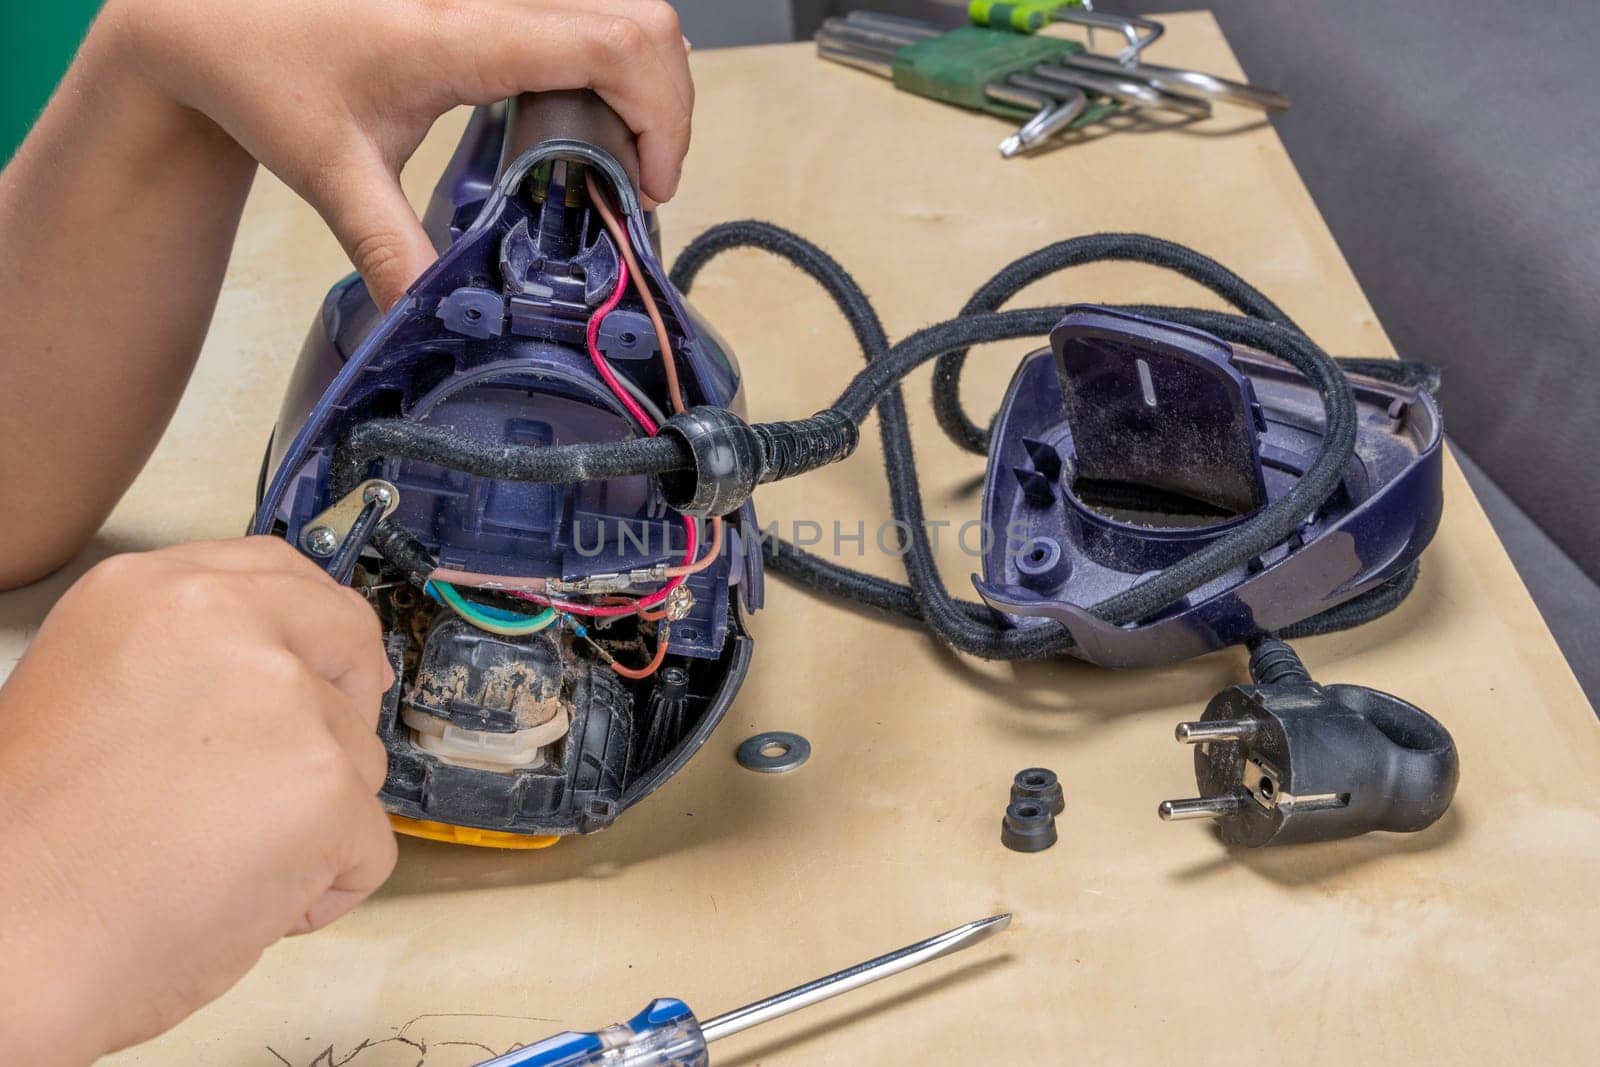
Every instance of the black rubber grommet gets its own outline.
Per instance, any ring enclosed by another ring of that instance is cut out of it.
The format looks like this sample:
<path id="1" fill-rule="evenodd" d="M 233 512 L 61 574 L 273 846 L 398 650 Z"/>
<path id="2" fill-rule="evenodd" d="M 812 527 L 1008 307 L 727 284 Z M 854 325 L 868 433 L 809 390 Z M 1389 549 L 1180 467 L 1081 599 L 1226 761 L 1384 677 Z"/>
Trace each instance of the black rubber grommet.
<path id="1" fill-rule="evenodd" d="M 700 517 L 722 516 L 737 510 L 752 495 L 766 465 L 763 442 L 750 425 L 729 409 L 705 405 L 672 416 L 660 429 L 661 436 L 675 436 L 685 443 L 694 461 L 694 470 L 658 475 L 657 483 L 667 504 L 683 514 Z"/>
<path id="2" fill-rule="evenodd" d="M 1013 803 L 1022 800 L 1034 800 L 1043 803 L 1053 815 L 1060 815 L 1065 807 L 1064 793 L 1056 773 L 1049 768 L 1027 768 L 1017 773 L 1013 780 L 1010 797 Z"/>
<path id="3" fill-rule="evenodd" d="M 1024 799 L 1012 803 L 1008 806 L 1002 824 L 1001 841 L 1009 849 L 1020 852 L 1037 852 L 1050 848 L 1057 840 L 1054 816 L 1041 801 Z"/>

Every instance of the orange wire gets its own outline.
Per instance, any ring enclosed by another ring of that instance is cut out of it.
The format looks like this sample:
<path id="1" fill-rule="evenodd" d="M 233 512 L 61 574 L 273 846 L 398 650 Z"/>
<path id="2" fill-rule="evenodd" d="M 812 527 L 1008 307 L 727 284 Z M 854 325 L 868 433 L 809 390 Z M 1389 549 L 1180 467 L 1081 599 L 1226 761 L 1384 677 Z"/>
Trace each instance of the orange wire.
<path id="1" fill-rule="evenodd" d="M 712 539 L 709 548 L 693 564 L 669 568 L 665 573 L 671 577 L 692 575 L 703 571 L 720 556 L 723 547 L 724 531 L 723 522 L 720 517 L 713 517 L 709 520 L 712 528 Z"/>
<path id="2" fill-rule="evenodd" d="M 548 578 L 508 575 L 499 575 L 470 571 L 447 567 L 437 567 L 430 574 L 429 579 L 463 587 L 493 590 L 515 590 L 543 593 L 547 588 Z"/>
<path id="3" fill-rule="evenodd" d="M 591 173 L 585 173 L 585 179 L 590 198 L 629 269 L 633 284 L 640 296 L 656 333 L 672 405 L 675 412 L 680 413 L 686 410 L 674 357 L 665 324 L 655 299 L 639 266 L 631 243 L 620 223 L 602 195 Z"/>
<path id="4" fill-rule="evenodd" d="M 512 590 L 543 593 L 547 588 L 549 579 L 540 577 L 489 574 L 439 566 L 430 575 L 431 579 L 461 587 L 491 590 Z M 712 536 L 708 549 L 692 564 L 669 568 L 664 572 L 667 577 L 688 576 L 699 573 L 707 568 L 720 556 L 724 542 L 724 525 L 721 517 L 711 517 L 710 521 Z M 601 604 L 625 604 L 633 602 L 635 598 L 619 596 L 600 597 Z M 639 613 L 646 621 L 654 621 L 666 617 L 666 608 L 656 611 L 647 611 Z"/>
<path id="5" fill-rule="evenodd" d="M 654 674 L 662 666 L 668 645 L 668 627 L 664 624 L 658 629 L 656 650 L 653 657 L 644 667 L 636 669 L 629 668 L 614 660 L 610 661 L 610 666 L 618 675 L 631 680 L 641 680 Z"/>

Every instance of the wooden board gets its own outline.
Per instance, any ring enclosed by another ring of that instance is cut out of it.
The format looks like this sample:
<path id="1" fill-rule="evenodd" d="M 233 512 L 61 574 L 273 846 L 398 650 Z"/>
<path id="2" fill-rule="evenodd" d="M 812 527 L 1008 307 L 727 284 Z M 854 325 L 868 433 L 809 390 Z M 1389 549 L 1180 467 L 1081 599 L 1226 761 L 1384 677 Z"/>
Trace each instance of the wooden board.
<path id="1" fill-rule="evenodd" d="M 330 931 L 277 945 L 239 987 L 164 1038 L 117 1058 L 118 1064 L 460 1065 L 562 1028 L 607 1024 L 659 994 L 681 995 L 708 1015 L 980 915 L 1014 910 L 1012 931 L 979 949 L 727 1042 L 718 1064 L 1416 1062 L 1594 1063 L 1600 1055 L 1600 1020 L 1589 1008 L 1600 930 L 1592 899 L 1600 878 L 1600 728 L 1455 466 L 1450 466 L 1445 520 L 1411 601 L 1377 625 L 1301 644 L 1316 675 L 1394 690 L 1443 718 L 1461 747 L 1462 778 L 1455 808 L 1430 832 L 1276 850 L 1229 853 L 1204 827 L 1158 823 L 1156 802 L 1193 791 L 1190 759 L 1170 733 L 1219 687 L 1242 678 L 1243 655 L 1228 652 L 1174 668 L 1118 675 L 1071 663 L 994 666 L 953 657 L 916 631 L 874 621 L 770 580 L 768 608 L 754 619 L 757 660 L 739 701 L 706 750 L 669 786 L 606 833 L 529 855 L 406 842 L 390 885 Z M 852 268 L 896 335 L 952 313 L 996 267 L 1056 237 L 1103 230 L 1144 230 L 1209 251 L 1264 289 L 1335 353 L 1388 352 L 1384 335 L 1271 129 L 1238 111 L 1188 130 L 1120 132 L 1029 160 L 999 160 L 1004 124 L 913 98 L 796 45 L 696 54 L 700 112 L 682 194 L 662 215 L 669 252 L 712 222 L 754 215 L 806 233 Z M 349 268 L 316 216 L 265 175 L 256 187 L 198 377 L 156 457 L 89 554 L 240 532 L 284 379 L 326 286 Z M 741 253 L 707 271 L 695 300 L 743 356 L 753 416 L 800 416 L 828 403 L 858 363 L 843 327 L 821 297 L 786 267 Z M 839 468 L 761 492 L 763 518 L 877 523 L 888 516 L 875 433 Z M 1060 771 L 1069 801 L 1055 849 L 1027 857 L 1000 848 L 997 828 L 1011 774 L 1038 763 Z M 977 459 L 958 453 L 933 427 L 924 372 L 907 389 L 932 514 L 959 523 L 976 514 Z M 1024 298 L 1178 302 L 1201 299 L 1195 287 L 1145 267 L 1096 267 L 1039 285 Z M 753 775 L 731 759 L 738 741 L 765 728 L 796 729 L 815 744 L 810 763 L 788 776 Z M 1228 73 L 1238 69 L 1209 15 L 1172 16 L 1158 59 Z M 0 663 L 9 662 L 71 573 L 0 600 Z M 1022 345 L 979 352 L 966 394 L 975 412 L 991 411 Z M 426 141 L 406 179 L 420 204 L 461 128 L 453 115 Z M 943 559 L 951 585 L 964 589 L 973 564 L 947 535 Z M 860 561 L 892 575 L 892 560 Z"/>

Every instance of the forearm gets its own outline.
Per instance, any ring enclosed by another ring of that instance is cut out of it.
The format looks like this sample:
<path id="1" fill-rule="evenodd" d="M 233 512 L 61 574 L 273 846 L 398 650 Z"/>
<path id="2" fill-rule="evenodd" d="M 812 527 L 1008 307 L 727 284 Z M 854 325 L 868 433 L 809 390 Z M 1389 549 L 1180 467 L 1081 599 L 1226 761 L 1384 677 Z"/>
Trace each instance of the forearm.
<path id="1" fill-rule="evenodd" d="M 95 28 L 52 101 L 0 179 L 0 317 L 6 325 L 0 356 L 0 575 L 0 589 L 34 580 L 61 565 L 93 534 L 147 459 L 177 404 L 206 332 L 255 165 L 252 159 L 208 119 L 159 95 L 120 44 L 116 24 L 104 21 Z"/>
<path id="2" fill-rule="evenodd" d="M 50 831 L 35 821 L 37 814 L 0 799 L 0 812 L 7 816 L 0 840 L 8 860 L 0 871 L 0 1034 L 5 1034 L 6 1054 L 24 1062 L 49 1067 L 87 1064 L 110 1049 L 100 1022 L 108 1004 L 95 1001 L 115 993 L 98 982 L 94 945 L 105 940 L 98 915 L 74 911 L 73 886 L 41 836 Z"/>
<path id="3" fill-rule="evenodd" d="M 20 686 L 0 685 L 0 782 L 0 851 L 7 859 L 0 867 L 0 1034 L 6 1035 L 4 1056 L 47 1067 L 87 1064 L 109 1049 L 104 1022 L 116 1011 L 113 991 L 99 979 L 105 969 L 99 956 L 109 949 L 102 914 L 81 898 L 83 866 L 95 858 L 82 847 L 88 828 L 73 818 L 74 807 L 84 812 L 77 771 L 104 755 L 82 747 L 74 766 L 64 767 L 50 757 L 51 730 L 60 738 L 62 727 L 50 720 L 57 715 L 82 715 L 81 709 L 65 706 L 38 706 Z"/>

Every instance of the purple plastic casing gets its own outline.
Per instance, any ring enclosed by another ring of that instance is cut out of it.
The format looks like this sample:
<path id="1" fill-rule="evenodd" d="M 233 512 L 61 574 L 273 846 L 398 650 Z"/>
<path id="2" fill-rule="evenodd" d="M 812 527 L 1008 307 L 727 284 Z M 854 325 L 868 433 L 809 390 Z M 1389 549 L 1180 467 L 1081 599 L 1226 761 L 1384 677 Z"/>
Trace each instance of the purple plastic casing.
<path id="1" fill-rule="evenodd" d="M 1173 663 L 1289 626 L 1375 588 L 1414 562 L 1437 529 L 1441 506 L 1441 415 L 1429 393 L 1355 375 L 1348 376 L 1359 414 L 1356 446 L 1340 486 L 1286 543 L 1204 585 L 1150 618 L 1119 627 L 1096 618 L 1089 610 L 1238 527 L 1254 508 L 1281 498 L 1313 461 L 1322 441 L 1323 409 L 1319 394 L 1295 368 L 1263 353 L 1235 348 L 1204 332 L 1109 309 L 1085 306 L 1072 309 L 1051 334 L 1052 347 L 1027 356 L 1014 376 L 995 425 L 983 502 L 985 527 L 992 532 L 976 587 L 986 603 L 1020 627 L 1054 619 L 1070 630 L 1078 657 L 1109 668 Z M 1154 525 L 1085 503 L 1072 487 L 1081 476 L 1182 492 L 1237 513 L 1199 526 Z"/>
<path id="2" fill-rule="evenodd" d="M 304 524 L 330 504 L 330 460 L 334 446 L 356 421 L 377 416 L 415 419 L 497 443 L 554 444 L 615 440 L 642 433 L 596 373 L 585 352 L 584 328 L 593 309 L 615 284 L 619 267 L 614 247 L 605 239 L 567 244 L 518 191 L 534 165 L 550 158 L 577 160 L 604 173 L 615 191 L 638 259 L 672 335 L 687 403 L 743 408 L 737 364 L 721 340 L 670 285 L 658 257 L 651 223 L 620 165 L 587 142 L 547 141 L 502 164 L 508 110 L 503 104 L 477 109 L 434 194 L 423 223 L 441 256 L 389 313 L 379 314 L 359 276 L 351 275 L 331 289 L 301 353 L 277 424 L 252 533 L 278 532 L 297 544 Z M 388 459 L 380 472 L 402 492 L 395 519 L 448 565 L 495 573 L 573 577 L 677 562 L 683 550 L 682 526 L 644 476 L 566 486 L 522 484 L 466 476 L 431 464 Z M 701 658 L 718 657 L 728 634 L 731 585 L 738 586 L 746 609 L 760 607 L 762 572 L 754 510 L 748 503 L 729 524 L 729 547 L 720 560 L 688 581 L 695 609 L 671 631 L 670 652 Z M 653 327 L 633 288 L 602 324 L 599 345 L 614 369 L 666 409 L 667 393 Z M 552 184 L 550 205 L 565 192 Z"/>

